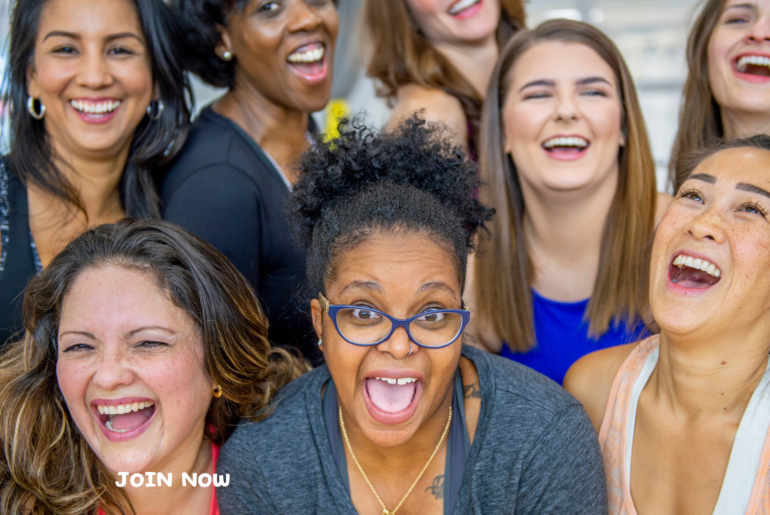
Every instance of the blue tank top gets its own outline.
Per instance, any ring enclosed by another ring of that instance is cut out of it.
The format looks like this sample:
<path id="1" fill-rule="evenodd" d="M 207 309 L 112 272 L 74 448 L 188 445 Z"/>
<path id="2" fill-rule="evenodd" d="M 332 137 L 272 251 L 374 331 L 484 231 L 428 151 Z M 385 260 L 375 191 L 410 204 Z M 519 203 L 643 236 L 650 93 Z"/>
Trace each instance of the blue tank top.
<path id="1" fill-rule="evenodd" d="M 641 322 L 631 327 L 624 323 L 610 324 L 609 330 L 596 340 L 588 336 L 588 324 L 584 319 L 589 300 L 572 303 L 557 302 L 543 297 L 532 289 L 532 297 L 535 333 L 537 342 L 534 348 L 524 353 L 514 352 L 504 343 L 500 355 L 518 362 L 543 374 L 561 385 L 565 375 L 570 366 L 581 357 L 591 352 L 609 347 L 634 342 L 644 338 L 650 334 Z"/>

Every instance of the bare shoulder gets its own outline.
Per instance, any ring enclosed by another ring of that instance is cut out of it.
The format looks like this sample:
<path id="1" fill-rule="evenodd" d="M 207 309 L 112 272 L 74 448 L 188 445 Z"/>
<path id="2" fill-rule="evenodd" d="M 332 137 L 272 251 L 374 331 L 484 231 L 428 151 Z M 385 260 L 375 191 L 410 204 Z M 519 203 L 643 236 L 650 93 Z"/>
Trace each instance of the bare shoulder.
<path id="1" fill-rule="evenodd" d="M 604 349 L 588 354 L 573 364 L 566 374 L 563 385 L 565 389 L 582 403 L 598 434 L 599 433 L 615 377 L 628 356 L 639 343 L 633 343 Z"/>
<path id="2" fill-rule="evenodd" d="M 424 117 L 429 121 L 447 124 L 457 132 L 458 138 L 464 145 L 467 140 L 467 120 L 460 101 L 442 90 L 411 84 L 399 88 L 395 106 L 388 124 L 388 128 L 392 129 L 404 119 L 409 117 L 417 111 L 424 110 Z"/>
<path id="3" fill-rule="evenodd" d="M 674 200 L 673 196 L 663 192 L 657 192 L 656 206 L 655 221 L 656 228 L 666 210 L 673 201 Z"/>

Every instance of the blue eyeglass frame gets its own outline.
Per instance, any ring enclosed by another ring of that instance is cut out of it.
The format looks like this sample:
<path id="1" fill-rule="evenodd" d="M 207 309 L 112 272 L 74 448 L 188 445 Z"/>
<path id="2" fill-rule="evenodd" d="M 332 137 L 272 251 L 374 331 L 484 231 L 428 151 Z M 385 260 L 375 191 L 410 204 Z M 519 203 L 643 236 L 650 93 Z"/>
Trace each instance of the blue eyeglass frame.
<path id="1" fill-rule="evenodd" d="M 406 319 L 399 319 L 379 310 L 358 305 L 338 305 L 332 304 L 327 300 L 323 294 L 319 292 L 318 296 L 323 310 L 327 312 L 333 323 L 337 332 L 344 340 L 353 345 L 366 347 L 379 345 L 388 340 L 398 328 L 403 327 L 411 341 L 420 347 L 428 349 L 437 349 L 446 347 L 452 344 L 462 335 L 470 320 L 470 312 L 463 300 L 462 305 L 462 309 L 443 309 L 433 310 L 415 315 Z M 337 313 L 343 309 L 364 309 L 379 314 L 390 320 L 392 325 L 389 333 L 382 339 L 374 343 L 366 344 L 354 342 L 345 337 L 340 330 L 337 323 Z M 416 341 L 411 334 L 409 328 L 410 323 L 428 313 L 451 313 L 460 314 L 462 318 L 462 322 L 459 330 L 457 334 L 452 340 L 445 344 L 440 346 L 426 346 Z"/>

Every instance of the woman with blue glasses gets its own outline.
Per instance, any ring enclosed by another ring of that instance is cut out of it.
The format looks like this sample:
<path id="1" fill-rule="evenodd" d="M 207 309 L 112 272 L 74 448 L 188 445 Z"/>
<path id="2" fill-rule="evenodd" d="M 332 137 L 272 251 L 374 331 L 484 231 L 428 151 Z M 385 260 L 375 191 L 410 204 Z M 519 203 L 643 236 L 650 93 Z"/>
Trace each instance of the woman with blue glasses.
<path id="1" fill-rule="evenodd" d="M 478 231 L 492 216 L 473 194 L 479 184 L 475 165 L 449 143 L 446 133 L 429 127 L 415 116 L 392 134 L 376 133 L 350 122 L 340 127 L 341 137 L 331 143 L 321 140 L 303 157 L 301 177 L 289 199 L 289 210 L 299 240 L 307 249 L 312 319 L 326 363 L 284 389 L 271 415 L 259 423 L 242 424 L 222 449 L 218 468 L 232 480 L 218 495 L 221 514 L 317 514 L 582 513 L 607 513 L 602 461 L 595 433 L 582 407 L 554 383 L 514 362 L 464 346 L 462 334 L 471 316 L 462 299 L 468 253 Z M 290 445 L 273 445 L 291 435 Z"/>

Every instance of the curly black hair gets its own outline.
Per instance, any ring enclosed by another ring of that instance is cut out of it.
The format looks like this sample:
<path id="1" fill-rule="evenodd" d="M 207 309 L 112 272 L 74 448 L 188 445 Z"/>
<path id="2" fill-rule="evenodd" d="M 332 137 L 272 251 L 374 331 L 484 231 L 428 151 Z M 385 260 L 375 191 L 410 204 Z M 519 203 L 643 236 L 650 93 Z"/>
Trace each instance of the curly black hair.
<path id="1" fill-rule="evenodd" d="M 474 236 L 492 218 L 493 210 L 483 205 L 477 198 L 480 181 L 475 163 L 468 158 L 462 148 L 454 145 L 447 130 L 441 126 L 427 123 L 418 112 L 393 132 L 376 131 L 369 128 L 359 119 L 343 119 L 339 126 L 340 138 L 325 142 L 322 135 L 317 136 L 313 147 L 302 156 L 300 166 L 301 175 L 287 202 L 288 215 L 298 241 L 308 252 L 308 278 L 313 292 L 325 292 L 328 279 L 333 276 L 335 266 L 342 253 L 362 243 L 372 232 L 380 230 L 415 231 L 431 236 L 456 255 L 460 282 L 464 287 L 467 257 L 474 248 Z"/>

